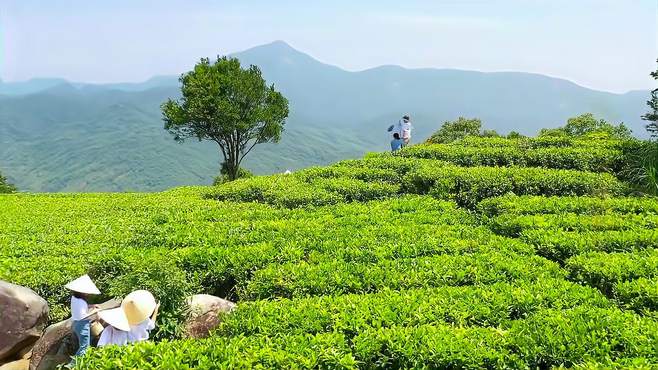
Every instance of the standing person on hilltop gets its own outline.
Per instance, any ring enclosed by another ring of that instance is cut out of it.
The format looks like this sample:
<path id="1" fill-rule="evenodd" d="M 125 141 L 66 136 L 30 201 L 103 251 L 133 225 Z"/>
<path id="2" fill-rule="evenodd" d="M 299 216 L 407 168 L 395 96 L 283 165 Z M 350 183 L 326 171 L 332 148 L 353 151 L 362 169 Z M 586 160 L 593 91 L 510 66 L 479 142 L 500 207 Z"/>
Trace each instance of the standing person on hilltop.
<path id="1" fill-rule="evenodd" d="M 391 143 L 392 146 L 394 141 L 397 139 L 402 139 L 402 147 L 403 147 L 409 144 L 411 137 L 411 133 L 412 127 L 409 115 L 405 115 L 401 120 L 399 120 L 397 124 L 391 125 L 388 129 L 389 132 L 393 131 L 394 139 Z M 396 133 L 398 136 L 398 138 L 395 138 Z"/>
<path id="2" fill-rule="evenodd" d="M 412 126 L 409 115 L 405 115 L 399 122 L 395 130 L 403 141 L 404 145 L 402 146 L 406 146 L 410 144 Z"/>
<path id="3" fill-rule="evenodd" d="M 404 142 L 404 146 L 405 146 L 409 145 L 411 138 L 412 125 L 410 119 L 411 118 L 407 115 L 406 114 L 403 118 L 402 123 L 402 133 L 401 137 Z"/>

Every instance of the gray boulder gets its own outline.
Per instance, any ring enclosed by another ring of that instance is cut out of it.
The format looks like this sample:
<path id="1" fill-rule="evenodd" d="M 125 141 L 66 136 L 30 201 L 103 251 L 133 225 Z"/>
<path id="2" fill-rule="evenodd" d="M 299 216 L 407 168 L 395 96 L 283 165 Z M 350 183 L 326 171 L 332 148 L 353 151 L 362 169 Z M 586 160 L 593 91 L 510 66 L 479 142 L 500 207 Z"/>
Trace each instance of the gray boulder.
<path id="1" fill-rule="evenodd" d="M 47 323 L 49 309 L 46 301 L 29 288 L 13 284 L 0 280 L 0 363 L 9 359 L 24 348 L 33 344 L 40 336 Z"/>
<path id="2" fill-rule="evenodd" d="M 212 330 L 218 327 L 221 322 L 222 315 L 231 311 L 236 307 L 235 303 L 215 296 L 203 294 L 188 297 L 188 304 L 190 309 L 190 313 L 185 324 L 185 336 L 189 338 L 206 338 Z"/>

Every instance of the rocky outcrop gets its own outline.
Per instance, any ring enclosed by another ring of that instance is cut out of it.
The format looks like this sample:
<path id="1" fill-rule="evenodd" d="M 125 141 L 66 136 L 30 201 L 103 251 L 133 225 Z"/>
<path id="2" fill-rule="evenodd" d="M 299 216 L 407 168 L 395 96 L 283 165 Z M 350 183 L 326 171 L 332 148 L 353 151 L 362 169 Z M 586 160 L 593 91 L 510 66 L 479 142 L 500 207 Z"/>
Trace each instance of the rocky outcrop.
<path id="1" fill-rule="evenodd" d="M 43 369 L 54 369 L 60 364 L 65 364 L 69 362 L 73 354 L 77 351 L 78 343 L 76 336 L 72 331 L 72 320 L 65 320 L 50 326 L 46 329 L 42 336 L 36 343 L 32 351 L 32 356 L 30 362 L 30 370 Z"/>
<path id="2" fill-rule="evenodd" d="M 236 304 L 230 301 L 211 295 L 200 294 L 188 297 L 188 304 L 190 308 L 190 313 L 185 324 L 185 336 L 189 338 L 204 338 L 208 336 L 210 332 L 220 324 L 222 315 L 231 311 L 235 308 Z"/>
<path id="3" fill-rule="evenodd" d="M 0 363 L 12 358 L 23 349 L 33 344 L 40 336 L 47 323 L 48 317 L 48 307 L 47 302 L 33 291 L 31 289 L 0 280 L 0 313 L 2 313 L 2 317 L 0 321 Z"/>
<path id="4" fill-rule="evenodd" d="M 22 360 L 13 361 L 0 366 L 0 370 L 28 370 L 30 361 L 27 359 L 20 359 Z"/>

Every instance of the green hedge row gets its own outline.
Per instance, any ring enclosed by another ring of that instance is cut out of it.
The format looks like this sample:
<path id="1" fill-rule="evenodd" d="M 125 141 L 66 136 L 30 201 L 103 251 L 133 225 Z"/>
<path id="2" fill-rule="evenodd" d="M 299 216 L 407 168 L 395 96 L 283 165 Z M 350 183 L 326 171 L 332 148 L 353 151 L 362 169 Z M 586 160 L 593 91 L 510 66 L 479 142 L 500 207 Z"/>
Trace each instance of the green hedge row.
<path id="1" fill-rule="evenodd" d="M 592 137 L 578 138 L 566 136 L 560 137 L 530 137 L 510 139 L 499 137 L 482 137 L 470 136 L 453 143 L 453 145 L 459 145 L 469 147 L 483 148 L 500 147 L 510 147 L 527 149 L 548 148 L 606 148 L 617 149 L 622 148 L 628 143 L 622 140 L 606 138 L 596 138 Z"/>
<path id="2" fill-rule="evenodd" d="M 507 368 L 534 368 L 545 369 L 559 365 L 572 366 L 587 360 L 604 361 L 608 360 L 622 361 L 626 358 L 643 359 L 647 362 L 656 363 L 655 345 L 658 333 L 653 322 L 620 310 L 589 307 L 580 307 L 566 310 L 543 310 L 525 320 L 514 321 L 507 329 L 473 328 L 459 328 L 440 326 L 425 326 L 400 328 L 374 329 L 366 331 L 354 339 L 355 357 L 359 360 L 363 360 L 367 367 L 396 368 L 486 368 L 492 369 Z"/>
<path id="3" fill-rule="evenodd" d="M 311 295 L 319 295 L 374 292 L 385 288 L 396 289 L 406 289 L 424 287 L 488 284 L 505 281 L 523 280 L 532 280 L 550 277 L 564 277 L 564 271 L 556 264 L 540 257 L 498 253 L 479 253 L 472 255 L 445 255 L 408 259 L 385 260 L 374 263 L 355 263 L 340 261 L 329 258 L 326 262 L 310 264 L 305 262 L 269 265 L 255 272 L 253 277 L 245 287 L 239 287 L 240 295 L 247 299 L 259 299 L 271 297 L 299 297 Z"/>
<path id="4" fill-rule="evenodd" d="M 618 282 L 614 288 L 615 297 L 622 305 L 622 307 L 645 313 L 650 311 L 654 319 L 656 317 L 655 312 L 658 311 L 658 278 L 654 277 L 644 277 L 630 281 Z"/>
<path id="5" fill-rule="evenodd" d="M 226 295 L 226 287 L 246 284 L 257 271 L 271 264 L 294 264 L 302 262 L 308 264 L 324 264 L 328 259 L 340 263 L 367 265 L 397 259 L 408 259 L 441 255 L 451 255 L 506 252 L 528 255 L 535 253 L 533 248 L 514 239 L 508 239 L 485 233 L 483 228 L 440 226 L 415 227 L 419 237 L 414 238 L 415 234 L 408 234 L 395 240 L 386 239 L 388 235 L 406 231 L 406 227 L 383 227 L 379 229 L 365 230 L 350 241 L 332 240 L 299 239 L 298 245 L 294 239 L 281 246 L 276 242 L 262 242 L 254 244 L 237 245 L 229 248 L 198 247 L 181 249 L 172 253 L 184 270 L 198 277 L 206 291 L 218 295 Z M 483 232 L 478 236 L 478 230 Z"/>
<path id="6" fill-rule="evenodd" d="M 475 166 L 495 166 L 506 167 L 510 166 L 551 168 L 560 169 L 569 169 L 598 172 L 617 172 L 621 167 L 622 151 L 607 148 L 593 147 L 559 148 L 552 147 L 533 149 L 528 149 L 508 146 L 480 147 L 470 147 L 459 144 L 440 144 L 418 145 L 405 148 L 396 154 L 400 156 L 406 157 L 432 159 L 444 161 L 460 166 L 470 167 Z"/>
<path id="7" fill-rule="evenodd" d="M 257 335 L 252 336 L 216 337 L 203 340 L 165 342 L 157 344 L 147 342 L 132 346 L 112 347 L 91 351 L 79 362 L 82 368 L 106 369 L 117 368 L 161 369 L 271 368 L 320 368 L 324 369 L 389 368 L 450 368 L 473 369 L 526 368 L 549 368 L 553 366 L 572 366 L 586 362 L 637 362 L 654 363 L 658 360 L 655 349 L 658 333 L 653 322 L 630 313 L 612 309 L 585 306 L 566 310 L 545 310 L 501 328 L 456 327 L 445 325 L 429 325 L 367 329 L 357 334 L 351 341 L 340 333 L 300 334 L 284 334 L 270 337 Z"/>
<path id="8" fill-rule="evenodd" d="M 603 215 L 581 215 L 570 213 L 560 214 L 520 215 L 510 214 L 506 214 L 495 217 L 489 220 L 488 224 L 491 229 L 498 234 L 513 237 L 518 237 L 523 231 L 537 229 L 542 229 L 545 234 L 550 234 L 556 229 L 567 231 L 595 231 L 618 230 L 630 230 L 637 229 L 641 230 L 658 228 L 658 215 L 651 214 L 647 215 L 623 214 L 610 213 Z"/>
<path id="9" fill-rule="evenodd" d="M 415 289 L 398 291 L 387 289 L 371 294 L 354 294 L 334 296 L 323 296 L 298 299 L 265 300 L 241 303 L 238 310 L 224 317 L 222 324 L 215 334 L 224 336 L 261 334 L 266 335 L 301 333 L 339 332 L 352 336 L 368 328 L 390 327 L 395 325 L 410 326 L 443 322 L 460 326 L 498 326 L 511 320 L 521 319 L 541 310 L 549 308 L 571 308 L 582 304 L 599 307 L 608 307 L 612 304 L 597 290 L 562 280 L 544 279 L 536 282 L 516 281 L 512 283 L 497 283 L 485 286 L 465 286 Z"/>
<path id="10" fill-rule="evenodd" d="M 618 302 L 622 307 L 635 310 L 639 312 L 658 311 L 658 250 L 652 249 L 631 253 L 590 253 L 573 257 L 567 261 L 566 267 L 572 280 L 587 284 L 597 288 Z"/>
<path id="11" fill-rule="evenodd" d="M 658 277 L 658 250 L 654 249 L 649 249 L 630 253 L 610 253 L 596 252 L 583 254 L 570 258 L 564 266 L 569 272 L 571 279 L 577 281 L 596 287 L 609 294 L 612 294 L 616 284 L 627 281 L 645 277 L 649 278 Z"/>
<path id="12" fill-rule="evenodd" d="M 88 351 L 84 357 L 76 362 L 76 368 L 105 370 L 124 369 L 163 369 L 172 370 L 197 369 L 358 369 L 358 363 L 354 357 L 344 336 L 338 334 L 329 333 L 314 335 L 283 335 L 272 337 L 258 336 L 225 338 L 219 337 L 201 340 L 165 341 L 157 344 L 149 341 L 127 346 L 109 346 Z"/>
<path id="13" fill-rule="evenodd" d="M 590 361 L 574 365 L 568 369 L 587 370 L 610 370 L 623 369 L 646 370 L 655 369 L 658 365 L 656 362 L 646 358 L 638 357 L 640 358 L 624 358 L 614 361 L 609 359 L 599 362 Z M 561 366 L 553 368 L 555 369 L 564 370 L 568 368 Z"/>
<path id="14" fill-rule="evenodd" d="M 244 179 L 221 185 L 208 192 L 206 196 L 211 199 L 244 202 L 262 202 L 282 207 L 293 208 L 311 205 L 316 206 L 354 201 L 364 201 L 394 197 L 400 193 L 431 194 L 438 197 L 456 200 L 460 205 L 472 208 L 483 199 L 507 194 L 552 196 L 557 195 L 618 195 L 627 191 L 627 187 L 610 174 L 569 170 L 517 167 L 461 167 L 434 160 L 419 160 L 388 155 L 369 157 L 363 160 L 343 162 L 331 167 L 308 169 L 292 175 L 277 175 Z M 390 165 L 396 165 L 394 171 L 386 168 Z"/>
<path id="15" fill-rule="evenodd" d="M 430 194 L 441 198 L 454 200 L 460 205 L 473 208 L 481 201 L 486 198 L 512 193 L 519 195 L 542 195 L 546 196 L 563 195 L 584 195 L 607 194 L 617 195 L 626 191 L 626 187 L 612 175 L 578 171 L 535 168 L 474 167 L 468 168 L 453 166 L 447 166 L 425 163 L 417 169 L 407 174 L 404 181 L 404 190 L 411 193 Z"/>
<path id="16" fill-rule="evenodd" d="M 387 198 L 395 196 L 399 193 L 400 189 L 399 185 L 382 182 L 368 182 L 354 178 L 343 177 L 331 178 L 319 178 L 309 183 L 294 175 L 274 175 L 270 176 L 255 177 L 233 181 L 217 187 L 206 194 L 207 198 L 225 201 L 246 202 L 260 202 L 288 208 L 329 205 L 343 202 L 364 201 Z"/>
<path id="17" fill-rule="evenodd" d="M 558 230 L 540 230 L 526 230 L 521 233 L 521 239 L 536 248 L 538 254 L 555 261 L 564 261 L 570 257 L 580 254 L 593 251 L 614 252 L 637 251 L 649 248 L 658 248 L 658 230 L 652 229 L 637 229 L 631 230 L 591 232 L 577 232 Z"/>
<path id="18" fill-rule="evenodd" d="M 517 196 L 512 194 L 483 200 L 477 207 L 480 212 L 488 216 L 495 216 L 506 214 L 528 215 L 533 214 L 553 214 L 572 213 L 594 215 L 612 213 L 649 214 L 658 214 L 658 199 L 651 197 L 640 198 L 636 197 L 620 197 L 604 198 L 580 196 L 576 197 L 565 196 L 561 197 L 527 196 Z"/>

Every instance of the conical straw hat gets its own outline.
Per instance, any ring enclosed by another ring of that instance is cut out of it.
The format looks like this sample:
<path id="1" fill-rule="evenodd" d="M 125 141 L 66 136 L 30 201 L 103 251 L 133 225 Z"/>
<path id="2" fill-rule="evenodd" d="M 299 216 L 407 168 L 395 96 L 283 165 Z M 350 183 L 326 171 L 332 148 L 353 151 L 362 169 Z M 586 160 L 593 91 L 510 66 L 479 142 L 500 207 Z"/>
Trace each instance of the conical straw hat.
<path id="1" fill-rule="evenodd" d="M 99 290 L 88 275 L 84 275 L 72 281 L 64 286 L 69 289 L 76 292 L 88 294 L 100 294 Z"/>
<path id="2" fill-rule="evenodd" d="M 145 290 L 137 290 L 127 295 L 123 300 L 121 305 L 128 319 L 129 325 L 135 325 L 141 323 L 153 313 L 156 307 L 156 302 L 154 296 L 149 292 Z"/>
<path id="3" fill-rule="evenodd" d="M 113 309 L 105 310 L 98 312 L 98 316 L 104 321 L 110 325 L 120 330 L 125 331 L 130 331 L 130 325 L 124 311 L 121 307 L 118 307 Z"/>

